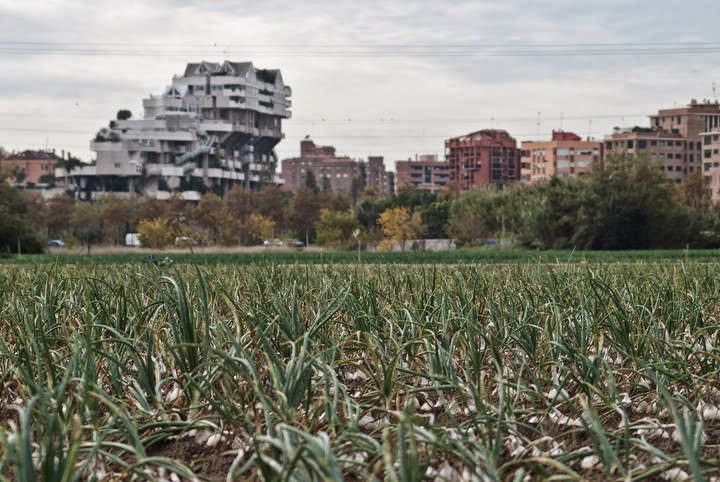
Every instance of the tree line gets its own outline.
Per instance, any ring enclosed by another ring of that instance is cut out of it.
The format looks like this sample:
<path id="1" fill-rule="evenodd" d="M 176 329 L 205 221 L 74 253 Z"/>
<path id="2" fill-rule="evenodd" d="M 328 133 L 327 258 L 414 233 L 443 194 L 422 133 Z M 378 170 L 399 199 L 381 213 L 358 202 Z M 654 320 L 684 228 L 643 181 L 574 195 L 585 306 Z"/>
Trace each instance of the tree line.
<path id="1" fill-rule="evenodd" d="M 413 240 L 424 238 L 452 238 L 459 246 L 475 246 L 490 243 L 509 243 L 541 249 L 560 248 L 591 249 L 640 249 L 720 246 L 720 209 L 709 201 L 701 173 L 690 174 L 681 188 L 672 183 L 646 158 L 611 156 L 586 178 L 554 179 L 542 185 L 493 187 L 460 194 L 453 189 L 432 193 L 407 187 L 390 196 L 364 191 L 353 201 L 347 196 L 310 183 L 293 193 L 286 193 L 274 185 L 255 192 L 236 186 L 222 198 L 211 192 L 203 194 L 198 202 L 185 201 L 175 192 L 168 201 L 145 197 L 130 199 L 111 194 L 91 203 L 76 200 L 68 195 L 61 195 L 44 202 L 38 194 L 28 191 L 17 191 L 4 182 L 0 187 L 0 252 L 36 252 L 42 250 L 46 240 L 56 238 L 90 247 L 97 243 L 123 245 L 126 233 L 137 232 L 143 245 L 161 248 L 178 242 L 220 246 L 257 245 L 268 239 L 293 239 L 339 249 L 360 249 L 373 245 L 380 249 L 411 248 Z"/>

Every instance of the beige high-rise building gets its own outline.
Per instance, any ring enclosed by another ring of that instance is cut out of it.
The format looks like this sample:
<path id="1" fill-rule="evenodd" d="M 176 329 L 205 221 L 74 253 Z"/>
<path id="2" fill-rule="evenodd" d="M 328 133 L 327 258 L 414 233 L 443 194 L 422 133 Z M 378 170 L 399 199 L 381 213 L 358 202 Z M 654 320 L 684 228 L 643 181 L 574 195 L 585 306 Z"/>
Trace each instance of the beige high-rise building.
<path id="1" fill-rule="evenodd" d="M 616 129 L 614 133 L 605 139 L 604 155 L 622 155 L 635 156 L 644 155 L 661 169 L 667 178 L 678 184 L 682 183 L 688 172 L 694 172 L 700 168 L 693 164 L 688 166 L 686 162 L 687 157 L 687 142 L 680 133 L 654 128 L 635 127 L 627 129 Z"/>
<path id="2" fill-rule="evenodd" d="M 562 178 L 573 177 L 582 177 L 588 175 L 596 164 L 602 161 L 602 143 L 594 140 L 583 140 L 577 135 L 571 132 L 553 131 L 551 141 L 526 141 L 521 143 L 521 183 L 534 184 L 547 181 L 554 177 Z"/>
<path id="3" fill-rule="evenodd" d="M 704 168 L 702 140 L 701 134 L 720 128 L 720 103 L 716 101 L 690 99 L 692 100 L 687 106 L 667 109 L 660 109 L 657 114 L 649 116 L 651 127 L 675 134 L 679 134 L 682 138 L 684 149 L 682 155 L 683 173 L 687 174 Z"/>
<path id="4" fill-rule="evenodd" d="M 700 134 L 701 139 L 702 151 L 703 173 L 705 182 L 707 186 L 707 193 L 709 198 L 715 203 L 720 202 L 720 127 L 716 127 L 708 131 Z"/>

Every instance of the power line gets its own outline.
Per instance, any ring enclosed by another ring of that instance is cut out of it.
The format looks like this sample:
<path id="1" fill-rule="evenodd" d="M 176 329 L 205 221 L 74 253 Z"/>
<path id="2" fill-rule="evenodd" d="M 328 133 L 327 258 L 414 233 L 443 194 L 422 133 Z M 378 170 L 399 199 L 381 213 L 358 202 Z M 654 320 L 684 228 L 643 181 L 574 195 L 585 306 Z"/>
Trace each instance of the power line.
<path id="1" fill-rule="evenodd" d="M 181 48 L 176 44 L 128 43 L 42 42 L 0 41 L 0 55 L 25 55 L 40 54 L 47 55 L 80 56 L 166 57 L 211 56 L 221 53 L 226 56 L 239 54 L 255 56 L 266 55 L 285 57 L 359 58 L 364 57 L 459 57 L 471 56 L 502 57 L 579 56 L 709 54 L 720 53 L 720 42 L 676 42 L 616 43 L 560 43 L 556 44 L 508 43 L 504 44 L 476 43 L 448 44 L 347 44 L 264 45 L 232 44 L 225 45 L 189 44 Z"/>
<path id="2" fill-rule="evenodd" d="M 433 117 L 417 116 L 405 118 L 399 117 L 362 117 L 342 118 L 320 117 L 293 118 L 283 121 L 284 124 L 300 125 L 307 124 L 329 125 L 333 124 L 342 125 L 363 123 L 384 124 L 431 123 L 436 122 L 466 122 L 470 123 L 495 122 L 537 122 L 537 116 L 527 117 L 468 116 L 456 117 L 451 116 Z M 638 114 L 619 113 L 613 114 L 566 115 L 554 117 L 543 116 L 543 122 L 564 120 L 566 121 L 596 119 L 633 118 L 647 117 L 647 114 Z M 40 114 L 35 114 L 24 112 L 0 112 L 0 117 L 19 118 L 26 118 L 34 120 L 49 120 L 58 119 L 58 115 Z M 84 119 L 91 120 L 100 118 L 99 115 L 63 113 L 62 117 L 63 121 L 70 119 Z"/>

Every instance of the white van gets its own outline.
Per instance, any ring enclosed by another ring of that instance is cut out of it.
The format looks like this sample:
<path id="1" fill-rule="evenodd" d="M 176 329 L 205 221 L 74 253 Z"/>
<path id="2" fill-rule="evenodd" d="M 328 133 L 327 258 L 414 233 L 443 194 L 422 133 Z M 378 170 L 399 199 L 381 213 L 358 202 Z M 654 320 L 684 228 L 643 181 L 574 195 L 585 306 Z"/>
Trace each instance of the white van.
<path id="1" fill-rule="evenodd" d="M 125 242 L 126 246 L 131 247 L 139 247 L 140 245 L 139 236 L 138 238 L 138 233 L 127 233 L 125 237 Z"/>

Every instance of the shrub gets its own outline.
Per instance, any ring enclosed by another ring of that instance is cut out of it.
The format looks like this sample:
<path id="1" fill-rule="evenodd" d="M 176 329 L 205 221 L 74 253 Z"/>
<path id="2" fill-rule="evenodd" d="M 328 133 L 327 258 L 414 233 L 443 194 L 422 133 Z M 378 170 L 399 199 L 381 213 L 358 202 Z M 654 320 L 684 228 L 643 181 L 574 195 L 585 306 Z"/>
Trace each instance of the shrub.
<path id="1" fill-rule="evenodd" d="M 160 249 L 168 246 L 173 243 L 174 237 L 171 229 L 167 221 L 162 218 L 157 218 L 152 220 L 140 220 L 138 227 L 138 237 L 141 244 L 144 247 Z"/>

